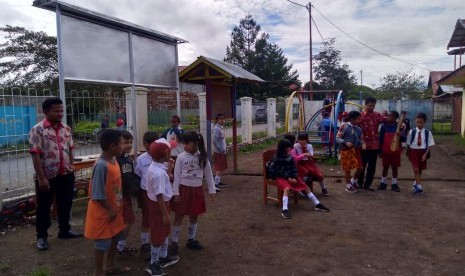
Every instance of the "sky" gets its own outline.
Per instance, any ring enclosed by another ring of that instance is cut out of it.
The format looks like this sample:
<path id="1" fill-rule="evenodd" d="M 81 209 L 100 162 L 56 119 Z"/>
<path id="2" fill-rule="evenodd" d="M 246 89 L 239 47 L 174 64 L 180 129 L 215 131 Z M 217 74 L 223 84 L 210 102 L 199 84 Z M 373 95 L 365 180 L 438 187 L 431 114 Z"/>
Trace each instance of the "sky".
<path id="1" fill-rule="evenodd" d="M 461 0 L 325 0 L 313 0 L 312 5 L 312 17 L 316 24 L 312 23 L 313 42 L 312 51 L 315 56 L 321 49 L 323 39 L 336 38 L 336 49 L 341 51 L 342 62 L 353 71 L 358 83 L 372 87 L 379 87 L 382 77 L 389 73 L 406 72 L 424 76 L 425 85 L 430 71 L 454 70 L 454 56 L 447 56 L 447 46 L 458 18 L 464 19 L 465 2 Z M 305 7 L 308 3 L 301 0 L 292 0 L 302 6 L 296 5 L 286 0 L 116 0 L 106 1 L 84 0 L 65 0 L 65 2 L 185 39 L 190 42 L 179 45 L 179 65 L 189 65 L 200 55 L 222 60 L 226 53 L 226 46 L 230 44 L 232 30 L 246 14 L 251 14 L 264 31 L 269 34 L 270 40 L 281 47 L 290 64 L 298 71 L 300 80 L 305 83 L 310 79 L 309 66 L 309 13 Z M 7 25 L 21 26 L 34 31 L 43 31 L 51 35 L 56 35 L 56 18 L 54 12 L 32 7 L 32 0 L 0 0 L 0 25 Z M 350 38 L 346 34 L 384 54 L 377 53 Z M 391 56 L 406 63 L 385 56 Z"/>

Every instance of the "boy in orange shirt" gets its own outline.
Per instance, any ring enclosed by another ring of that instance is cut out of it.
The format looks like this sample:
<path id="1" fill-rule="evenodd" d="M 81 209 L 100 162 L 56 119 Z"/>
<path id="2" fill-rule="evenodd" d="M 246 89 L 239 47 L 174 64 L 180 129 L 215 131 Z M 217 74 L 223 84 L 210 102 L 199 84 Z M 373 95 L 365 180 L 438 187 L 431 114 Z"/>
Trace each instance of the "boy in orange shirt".
<path id="1" fill-rule="evenodd" d="M 117 248 L 117 243 L 121 236 L 124 229 L 124 225 L 122 213 L 122 188 L 120 168 L 116 160 L 116 156 L 121 155 L 123 142 L 121 132 L 117 130 L 105 129 L 101 134 L 99 140 L 102 152 L 99 158 L 95 162 L 89 187 L 89 192 L 90 198 L 87 211 L 85 230 L 85 236 L 86 238 L 95 240 L 95 266 L 93 275 L 97 276 L 109 274 L 118 274 L 128 272 L 132 269 L 128 267 L 117 268 L 115 262 L 115 255 Z M 107 254 L 104 261 L 105 253 Z"/>

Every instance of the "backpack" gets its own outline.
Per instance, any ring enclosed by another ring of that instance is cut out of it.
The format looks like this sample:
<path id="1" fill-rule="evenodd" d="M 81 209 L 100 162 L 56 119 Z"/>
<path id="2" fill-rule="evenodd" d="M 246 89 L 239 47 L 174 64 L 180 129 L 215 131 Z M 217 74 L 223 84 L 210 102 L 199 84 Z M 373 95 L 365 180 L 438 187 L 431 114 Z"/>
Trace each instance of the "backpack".
<path id="1" fill-rule="evenodd" d="M 425 129 L 425 141 L 427 149 L 429 145 L 428 141 L 429 137 L 429 130 Z M 416 128 L 413 128 L 412 131 L 411 136 L 410 145 L 413 143 L 415 135 L 416 135 Z M 427 157 L 428 160 L 430 157 L 430 152 L 428 152 Z"/>
<path id="2" fill-rule="evenodd" d="M 274 157 L 271 161 L 267 161 L 266 164 L 266 177 L 267 179 L 271 179 L 275 180 L 276 178 L 276 173 L 274 168 L 274 164 L 275 160 Z"/>

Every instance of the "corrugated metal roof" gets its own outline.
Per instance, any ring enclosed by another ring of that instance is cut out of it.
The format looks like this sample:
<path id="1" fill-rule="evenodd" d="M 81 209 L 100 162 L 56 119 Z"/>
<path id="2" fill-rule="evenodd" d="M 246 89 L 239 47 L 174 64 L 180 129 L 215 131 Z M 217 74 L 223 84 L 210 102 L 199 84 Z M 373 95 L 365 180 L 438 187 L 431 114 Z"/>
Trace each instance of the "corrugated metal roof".
<path id="1" fill-rule="evenodd" d="M 265 82 L 264 80 L 257 76 L 251 73 L 244 69 L 239 66 L 222 61 L 211 58 L 200 56 L 199 59 L 203 59 L 209 62 L 215 66 L 219 68 L 233 76 L 234 78 L 239 79 L 254 81 L 261 82 Z"/>
<path id="2" fill-rule="evenodd" d="M 461 19 L 458 19 L 454 30 L 450 40 L 447 46 L 447 50 L 448 49 L 452 47 L 465 47 L 465 20 Z"/>
<path id="3" fill-rule="evenodd" d="M 442 90 L 442 92 L 449 94 L 451 94 L 459 92 L 463 92 L 463 91 L 462 87 L 458 87 L 453 85 L 440 85 L 440 90 Z"/>

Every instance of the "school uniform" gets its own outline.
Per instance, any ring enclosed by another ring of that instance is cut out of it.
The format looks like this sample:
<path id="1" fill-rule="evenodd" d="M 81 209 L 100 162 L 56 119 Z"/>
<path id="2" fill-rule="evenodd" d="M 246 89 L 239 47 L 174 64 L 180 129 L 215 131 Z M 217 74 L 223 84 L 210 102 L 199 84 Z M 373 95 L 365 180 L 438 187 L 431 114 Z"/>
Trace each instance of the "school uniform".
<path id="1" fill-rule="evenodd" d="M 203 177 L 205 176 L 209 194 L 215 194 L 216 192 L 215 185 L 211 168 L 210 162 L 206 159 L 206 165 L 204 168 L 200 167 L 199 160 L 200 151 L 193 154 L 187 152 L 183 152 L 177 157 L 174 171 L 173 194 L 180 197 L 180 203 L 173 203 L 172 208 L 177 215 L 181 215 L 198 216 L 206 211 L 204 194 L 202 184 Z"/>
<path id="2" fill-rule="evenodd" d="M 135 176 L 134 169 L 134 164 L 132 159 L 127 152 L 121 155 L 116 157 L 118 163 L 120 167 L 122 180 L 122 196 L 123 196 L 122 200 L 123 220 L 125 224 L 131 224 L 135 222 L 135 216 L 132 205 L 131 194 L 131 186 L 133 181 L 137 181 Z"/>
<path id="3" fill-rule="evenodd" d="M 152 162 L 152 158 L 148 152 L 145 152 L 137 158 L 135 172 L 141 179 L 141 188 L 140 193 L 138 197 L 138 203 L 140 208 L 142 212 L 142 228 L 150 228 L 150 211 L 149 207 L 150 205 L 150 201 L 147 195 L 147 171 Z"/>
<path id="4" fill-rule="evenodd" d="M 162 194 L 163 196 L 164 203 L 169 214 L 170 207 L 169 203 L 172 197 L 173 193 L 166 166 L 162 163 L 152 161 L 152 163 L 147 170 L 147 180 L 146 184 L 147 190 L 147 195 L 150 201 L 149 210 L 150 208 L 150 235 L 152 244 L 162 244 L 169 235 L 170 231 L 170 224 L 163 224 L 163 215 L 156 195 Z"/>
<path id="5" fill-rule="evenodd" d="M 213 132 L 213 139 L 214 167 L 215 171 L 223 171 L 227 169 L 226 145 L 225 134 L 225 132 L 223 126 L 217 123 L 214 127 Z"/>
<path id="6" fill-rule="evenodd" d="M 390 124 L 386 123 L 381 126 L 380 133 L 380 146 L 382 162 L 383 167 L 400 167 L 401 163 L 401 156 L 402 150 L 401 143 L 405 141 L 405 135 L 399 137 L 399 141 L 397 149 L 393 152 L 390 148 L 392 141 L 397 134 L 397 123 Z"/>
<path id="7" fill-rule="evenodd" d="M 431 131 L 429 131 L 428 140 L 428 146 L 426 143 L 425 128 L 421 129 L 416 128 L 415 135 L 412 141 L 412 135 L 413 129 L 409 131 L 406 142 L 409 149 L 408 153 L 408 157 L 414 169 L 425 170 L 427 167 L 427 160 L 422 160 L 422 156 L 425 154 L 428 147 L 435 145 L 434 139 Z"/>
<path id="8" fill-rule="evenodd" d="M 276 176 L 276 182 L 279 189 L 282 190 L 288 188 L 295 191 L 302 191 L 307 189 L 307 186 L 299 176 L 293 157 L 287 154 L 282 155 L 276 154 L 273 159 L 273 166 Z M 295 183 L 290 183 L 287 178 L 293 178 L 298 181 Z"/>
<path id="9" fill-rule="evenodd" d="M 314 153 L 312 144 L 307 144 L 306 147 L 302 147 L 299 143 L 294 144 L 295 155 L 303 157 L 297 159 L 297 168 L 299 176 L 302 179 L 307 176 L 311 176 L 312 180 L 319 181 L 323 181 L 323 175 L 321 171 L 316 164 L 314 160 L 304 155 L 305 153 L 309 153 L 312 157 Z"/>

